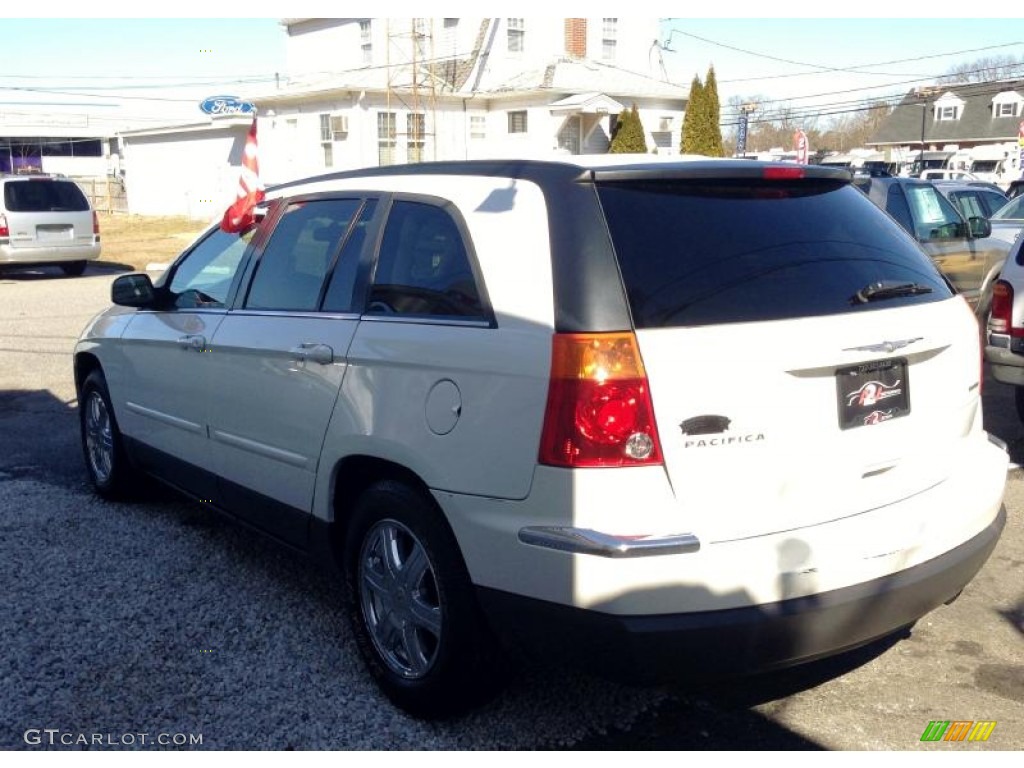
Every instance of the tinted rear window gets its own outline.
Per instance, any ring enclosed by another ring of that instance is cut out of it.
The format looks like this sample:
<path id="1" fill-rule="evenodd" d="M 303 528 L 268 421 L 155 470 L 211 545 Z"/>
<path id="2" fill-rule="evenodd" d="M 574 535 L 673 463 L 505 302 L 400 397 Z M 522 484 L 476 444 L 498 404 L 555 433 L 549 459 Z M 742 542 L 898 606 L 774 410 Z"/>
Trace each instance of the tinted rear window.
<path id="1" fill-rule="evenodd" d="M 648 328 L 773 320 L 874 310 L 944 299 L 953 295 L 947 284 L 914 241 L 851 185 L 833 182 L 758 182 L 717 180 L 713 182 L 633 182 L 601 184 L 598 189 L 637 328 Z M 915 283 L 933 289 L 928 293 L 862 303 L 853 298 L 866 286 L 880 282 Z"/>
<path id="2" fill-rule="evenodd" d="M 42 179 L 15 181 L 4 184 L 4 203 L 7 210 L 13 212 L 48 212 L 89 211 L 89 204 L 83 193 L 73 182 Z"/>

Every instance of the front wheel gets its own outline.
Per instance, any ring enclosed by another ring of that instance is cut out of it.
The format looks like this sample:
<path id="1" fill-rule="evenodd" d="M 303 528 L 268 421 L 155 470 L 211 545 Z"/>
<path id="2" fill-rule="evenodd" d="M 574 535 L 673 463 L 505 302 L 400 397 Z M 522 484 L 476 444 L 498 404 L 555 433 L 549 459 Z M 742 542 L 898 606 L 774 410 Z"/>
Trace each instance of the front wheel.
<path id="1" fill-rule="evenodd" d="M 86 379 L 82 387 L 79 403 L 81 438 L 86 467 L 91 483 L 98 494 L 106 498 L 125 498 L 136 486 L 134 472 L 128 461 L 110 399 L 104 376 L 99 370 L 94 370 Z"/>
<path id="2" fill-rule="evenodd" d="M 349 531 L 346 563 L 348 609 L 360 650 L 376 682 L 395 704 L 415 716 L 431 719 L 449 717 L 471 708 L 492 693 L 500 682 L 499 665 L 492 663 L 498 654 L 496 642 L 484 626 L 458 546 L 432 499 L 404 484 L 387 480 L 370 487 L 357 501 Z"/>

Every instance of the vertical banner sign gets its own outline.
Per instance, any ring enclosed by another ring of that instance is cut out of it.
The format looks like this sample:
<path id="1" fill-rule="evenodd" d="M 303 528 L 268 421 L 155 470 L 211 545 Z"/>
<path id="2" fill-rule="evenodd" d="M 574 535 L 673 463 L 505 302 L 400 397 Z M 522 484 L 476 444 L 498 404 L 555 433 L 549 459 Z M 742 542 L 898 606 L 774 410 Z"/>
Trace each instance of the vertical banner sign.
<path id="1" fill-rule="evenodd" d="M 794 148 L 797 154 L 796 162 L 800 164 L 808 164 L 809 154 L 808 138 L 804 131 L 798 129 L 794 136 Z"/>
<path id="2" fill-rule="evenodd" d="M 741 112 L 738 130 L 737 145 L 737 155 L 741 157 L 745 154 L 748 130 L 748 116 L 746 112 Z"/>
<path id="3" fill-rule="evenodd" d="M 1019 122 L 1018 143 L 1020 147 L 1018 162 L 1018 166 L 1021 170 L 1021 178 L 1024 178 L 1024 121 Z"/>

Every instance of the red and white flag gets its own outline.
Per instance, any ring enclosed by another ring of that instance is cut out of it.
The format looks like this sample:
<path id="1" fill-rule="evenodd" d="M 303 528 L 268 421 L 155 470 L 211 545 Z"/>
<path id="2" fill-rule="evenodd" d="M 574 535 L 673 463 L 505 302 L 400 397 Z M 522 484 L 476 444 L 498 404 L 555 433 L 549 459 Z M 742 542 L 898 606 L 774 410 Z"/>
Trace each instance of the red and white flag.
<path id="1" fill-rule="evenodd" d="M 242 167 L 236 200 L 226 211 L 221 222 L 221 230 L 228 232 L 242 232 L 254 222 L 254 207 L 265 198 L 264 187 L 259 177 L 257 138 L 257 123 L 255 117 L 247 135 L 242 160 Z"/>
<path id="2" fill-rule="evenodd" d="M 808 164 L 809 158 L 809 144 L 807 135 L 802 129 L 798 129 L 794 134 L 794 148 L 797 154 L 796 162 L 800 164 Z"/>

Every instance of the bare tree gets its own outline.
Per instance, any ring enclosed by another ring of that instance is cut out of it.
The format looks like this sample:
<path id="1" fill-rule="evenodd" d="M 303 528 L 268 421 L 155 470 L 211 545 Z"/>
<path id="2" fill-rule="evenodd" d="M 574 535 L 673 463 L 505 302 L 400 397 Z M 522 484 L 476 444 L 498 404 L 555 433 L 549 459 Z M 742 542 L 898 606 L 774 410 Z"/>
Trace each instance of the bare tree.
<path id="1" fill-rule="evenodd" d="M 943 85 L 949 85 L 961 83 L 982 82 L 1020 77 L 1024 74 L 1024 57 L 1017 57 L 1010 55 L 998 55 L 1000 56 L 985 57 L 969 62 L 962 63 L 950 68 L 946 73 L 938 78 L 936 82 Z"/>

